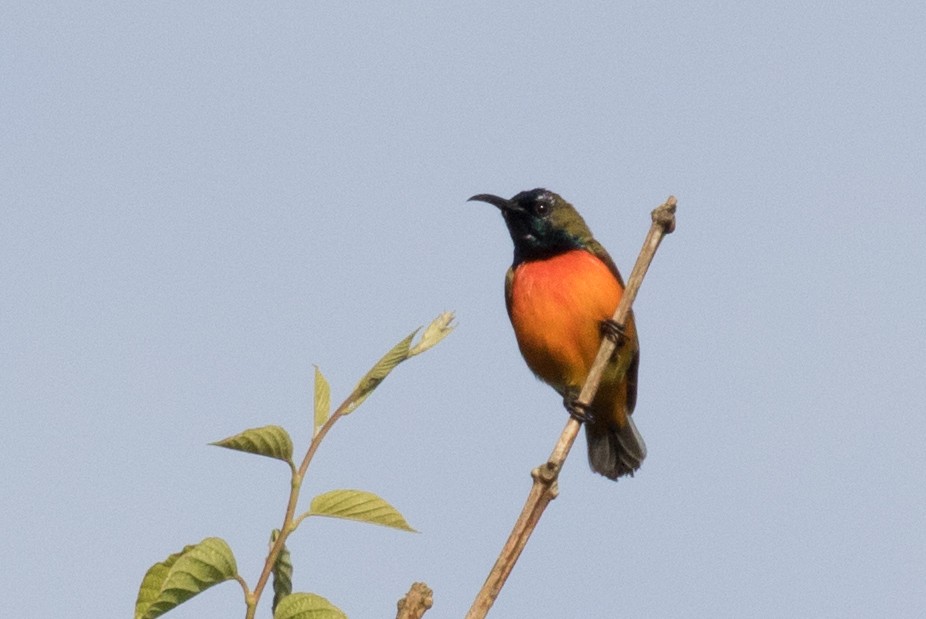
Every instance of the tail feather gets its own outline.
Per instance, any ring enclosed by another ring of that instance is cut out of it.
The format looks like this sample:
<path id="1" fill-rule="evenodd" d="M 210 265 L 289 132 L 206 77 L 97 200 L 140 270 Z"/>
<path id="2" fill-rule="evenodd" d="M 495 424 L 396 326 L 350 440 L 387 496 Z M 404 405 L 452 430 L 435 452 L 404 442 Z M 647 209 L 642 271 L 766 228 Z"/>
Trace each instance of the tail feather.
<path id="1" fill-rule="evenodd" d="M 588 444 L 588 453 L 589 463 L 592 470 L 610 479 L 614 480 L 623 475 L 632 475 L 641 465 L 646 455 L 646 449 L 645 444 L 632 419 L 628 415 L 626 424 L 621 428 L 617 428 L 593 424 L 586 424 L 586 436 Z"/>

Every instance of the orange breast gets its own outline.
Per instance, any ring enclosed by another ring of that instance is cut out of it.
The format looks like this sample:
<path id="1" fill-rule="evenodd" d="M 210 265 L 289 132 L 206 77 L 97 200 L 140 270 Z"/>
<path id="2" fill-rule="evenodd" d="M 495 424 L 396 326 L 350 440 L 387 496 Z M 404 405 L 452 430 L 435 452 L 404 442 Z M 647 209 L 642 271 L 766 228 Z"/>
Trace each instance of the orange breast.
<path id="1" fill-rule="evenodd" d="M 509 314 L 521 352 L 531 370 L 543 380 L 562 393 L 568 388 L 580 388 L 594 360 L 601 341 L 600 322 L 612 316 L 620 300 L 622 288 L 607 266 L 590 253 L 582 250 L 574 250 L 548 259 L 525 262 L 516 267 L 511 285 Z"/>

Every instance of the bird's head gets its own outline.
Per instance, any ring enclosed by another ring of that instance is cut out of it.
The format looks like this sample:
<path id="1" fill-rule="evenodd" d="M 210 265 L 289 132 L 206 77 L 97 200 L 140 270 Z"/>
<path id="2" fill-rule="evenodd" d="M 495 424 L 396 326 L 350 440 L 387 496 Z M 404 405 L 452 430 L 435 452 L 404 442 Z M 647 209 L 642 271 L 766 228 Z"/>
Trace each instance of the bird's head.
<path id="1" fill-rule="evenodd" d="M 541 188 L 521 192 L 509 199 L 489 194 L 480 194 L 472 196 L 468 201 L 482 201 L 493 205 L 500 209 L 514 243 L 515 263 L 525 260 L 543 259 L 563 252 L 585 247 L 587 243 L 593 240 L 592 234 L 582 218 L 573 206 L 557 194 Z"/>

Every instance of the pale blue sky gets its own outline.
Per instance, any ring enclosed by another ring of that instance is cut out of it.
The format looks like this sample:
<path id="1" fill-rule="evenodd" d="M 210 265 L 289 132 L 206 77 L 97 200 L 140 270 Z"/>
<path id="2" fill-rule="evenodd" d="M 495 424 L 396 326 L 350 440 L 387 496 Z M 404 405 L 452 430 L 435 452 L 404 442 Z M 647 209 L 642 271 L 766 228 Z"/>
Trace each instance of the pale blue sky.
<path id="1" fill-rule="evenodd" d="M 511 257 L 510 240 L 495 208 L 464 202 L 469 195 L 548 187 L 574 202 L 626 275 L 656 207 L 669 193 L 679 197 L 679 228 L 660 249 L 636 306 L 642 353 L 637 422 L 650 454 L 636 478 L 612 483 L 589 472 L 581 449 L 566 464 L 560 491 L 498 600 L 492 617 L 916 617 L 926 608 L 926 208 L 926 5 L 918 1 L 815 7 L 802 3 L 305 3 L 9 3 L 0 11 L 0 406 L 6 439 L 0 453 L 0 596 L 10 617 L 129 617 L 144 570 L 184 545 L 214 534 L 229 540 L 245 578 L 255 583 L 270 531 L 281 519 L 289 479 L 282 464 L 206 446 L 245 428 L 275 423 L 288 427 L 301 450 L 308 438 L 313 363 L 326 372 L 338 401 L 387 347 L 446 308 L 456 310 L 460 327 L 440 347 L 398 369 L 362 408 L 336 428 L 314 464 L 305 497 L 340 486 L 375 491 L 398 507 L 420 535 L 338 521 L 307 521 L 292 539 L 296 589 L 324 594 L 354 619 L 389 617 L 412 581 L 424 580 L 436 590 L 430 617 L 462 617 L 487 573 L 527 494 L 530 468 L 545 460 L 565 420 L 558 395 L 532 378 L 519 356 L 504 309 L 501 280 Z M 178 618 L 244 616 L 240 588 L 230 582 L 167 615 Z"/>

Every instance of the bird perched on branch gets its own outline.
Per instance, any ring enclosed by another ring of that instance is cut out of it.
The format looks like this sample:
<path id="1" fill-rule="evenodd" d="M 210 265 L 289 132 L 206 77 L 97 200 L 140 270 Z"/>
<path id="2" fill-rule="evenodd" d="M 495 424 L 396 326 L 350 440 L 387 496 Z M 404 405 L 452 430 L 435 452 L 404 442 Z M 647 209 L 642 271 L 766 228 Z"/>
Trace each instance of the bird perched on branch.
<path id="1" fill-rule="evenodd" d="M 505 290 L 506 306 L 522 356 L 535 375 L 558 391 L 571 415 L 585 423 L 589 463 L 592 470 L 612 480 L 637 471 L 646 455 L 645 445 L 631 417 L 636 402 L 639 346 L 633 314 L 629 316 L 622 330 L 611 320 L 625 287 L 620 273 L 606 250 L 593 236 L 583 219 L 573 206 L 555 193 L 539 188 L 519 193 L 510 199 L 488 194 L 473 195 L 469 200 L 486 202 L 500 209 L 514 244 L 514 260 L 506 275 Z M 579 406 L 577 398 L 596 356 L 603 336 L 613 337 L 618 344 L 603 374 L 597 394 L 588 406 Z"/>

